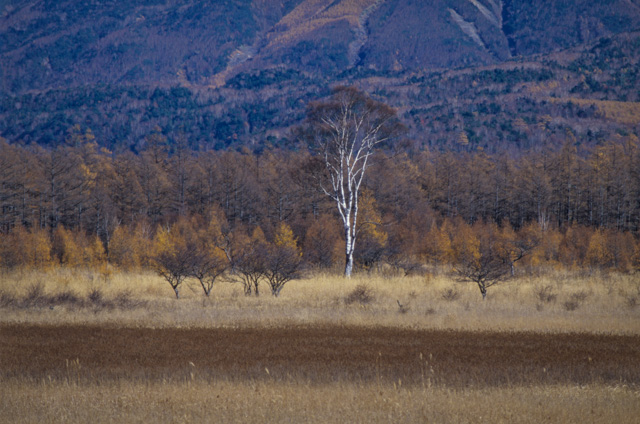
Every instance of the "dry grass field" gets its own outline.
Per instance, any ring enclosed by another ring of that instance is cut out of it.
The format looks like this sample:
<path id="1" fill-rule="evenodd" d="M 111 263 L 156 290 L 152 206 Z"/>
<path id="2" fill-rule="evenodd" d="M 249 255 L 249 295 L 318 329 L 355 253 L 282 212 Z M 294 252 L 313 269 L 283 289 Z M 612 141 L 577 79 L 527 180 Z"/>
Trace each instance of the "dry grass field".
<path id="1" fill-rule="evenodd" d="M 260 297 L 244 297 L 241 284 L 218 283 L 208 299 L 195 281 L 188 281 L 181 291 L 181 300 L 176 300 L 169 285 L 158 276 L 148 273 L 101 273 L 92 271 L 59 269 L 49 272 L 22 272 L 0 275 L 0 323 L 95 324 L 154 327 L 226 327 L 308 325 L 345 325 L 453 330 L 564 332 L 587 332 L 625 334 L 640 334 L 640 274 L 605 274 L 581 272 L 551 271 L 541 276 L 519 278 L 489 289 L 487 299 L 483 303 L 479 290 L 471 283 L 457 282 L 443 272 L 424 276 L 396 277 L 362 274 L 347 280 L 338 275 L 319 275 L 287 284 L 278 298 L 272 297 L 264 286 Z M 365 288 L 363 293 L 354 292 L 356 288 Z"/>
<path id="2" fill-rule="evenodd" d="M 241 286 L 222 282 L 207 299 L 193 282 L 189 282 L 182 299 L 176 301 L 168 284 L 152 274 L 126 274 L 71 270 L 0 274 L 0 422 L 531 422 L 635 422 L 640 411 L 640 284 L 637 275 L 557 272 L 514 280 L 491 289 L 485 302 L 472 284 L 455 282 L 445 274 L 407 277 L 360 275 L 346 281 L 339 276 L 321 275 L 288 284 L 280 296 L 244 297 Z"/>
<path id="3" fill-rule="evenodd" d="M 12 384 L 3 392 L 10 392 L 9 398 L 0 399 L 0 421 L 15 423 L 51 422 L 70 423 L 121 423 L 126 422 L 149 423 L 181 423 L 194 422 L 237 423 L 525 423 L 637 423 L 640 399 L 637 392 L 624 388 L 597 386 L 516 387 L 456 390 L 445 388 L 398 388 L 368 384 L 336 383 L 329 385 L 310 385 L 298 382 L 290 383 L 273 382 L 159 383 L 126 382 L 88 386 L 40 384 L 36 386 L 25 384 Z"/>

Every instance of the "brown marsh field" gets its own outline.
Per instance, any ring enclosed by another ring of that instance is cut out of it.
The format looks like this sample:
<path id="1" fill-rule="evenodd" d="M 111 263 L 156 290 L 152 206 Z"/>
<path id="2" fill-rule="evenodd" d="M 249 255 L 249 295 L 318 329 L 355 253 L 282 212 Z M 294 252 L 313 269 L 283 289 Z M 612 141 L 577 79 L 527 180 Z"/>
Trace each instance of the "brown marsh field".
<path id="1" fill-rule="evenodd" d="M 0 275 L 0 422 L 537 422 L 635 422 L 640 411 L 640 316 L 638 275 L 550 272 L 543 276 L 517 279 L 494 288 L 484 302 L 476 288 L 437 274 L 415 277 L 359 275 L 349 280 L 324 274 L 287 284 L 280 297 L 244 297 L 240 286 L 223 283 L 206 299 L 191 282 L 181 300 L 172 299 L 170 286 L 151 274 L 101 274 L 88 271 L 57 270 L 46 273 L 21 273 Z"/>

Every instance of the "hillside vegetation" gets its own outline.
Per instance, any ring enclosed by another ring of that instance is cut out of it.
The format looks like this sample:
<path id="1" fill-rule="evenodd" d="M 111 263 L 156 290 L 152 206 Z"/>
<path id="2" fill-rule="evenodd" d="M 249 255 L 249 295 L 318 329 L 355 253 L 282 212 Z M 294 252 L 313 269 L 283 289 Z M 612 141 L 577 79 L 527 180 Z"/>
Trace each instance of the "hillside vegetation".
<path id="1" fill-rule="evenodd" d="M 288 129 L 302 119 L 307 102 L 328 94 L 329 88 L 337 84 L 356 85 L 398 109 L 412 130 L 410 136 L 417 148 L 515 150 L 565 141 L 569 130 L 579 143 L 594 145 L 617 134 L 637 133 L 633 102 L 638 102 L 639 35 L 630 31 L 638 28 L 640 9 L 634 0 L 599 2 L 550 0 L 541 2 L 483 0 L 419 3 L 397 0 L 289 1 L 275 5 L 262 1 L 216 1 L 79 2 L 69 0 L 58 2 L 10 1 L 0 12 L 0 135 L 10 141 L 58 145 L 69 128 L 78 124 L 93 131 L 100 145 L 117 150 L 137 150 L 139 141 L 158 125 L 171 142 L 182 133 L 194 149 L 287 144 Z"/>

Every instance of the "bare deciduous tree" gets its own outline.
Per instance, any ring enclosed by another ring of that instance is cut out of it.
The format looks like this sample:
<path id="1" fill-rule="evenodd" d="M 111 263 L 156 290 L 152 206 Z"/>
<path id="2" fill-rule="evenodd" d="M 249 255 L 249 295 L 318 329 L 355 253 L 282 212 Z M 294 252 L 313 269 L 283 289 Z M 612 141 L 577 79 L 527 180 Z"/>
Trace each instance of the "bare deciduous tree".
<path id="1" fill-rule="evenodd" d="M 206 296 L 209 296 L 216 280 L 225 273 L 228 268 L 228 261 L 222 252 L 211 251 L 201 247 L 202 248 L 194 253 L 190 275 L 198 280 Z"/>
<path id="2" fill-rule="evenodd" d="M 369 97 L 364 93 L 352 87 L 339 87 L 334 89 L 333 94 L 327 101 L 313 103 L 309 106 L 307 121 L 302 133 L 318 159 L 323 162 L 326 173 L 321 185 L 323 192 L 335 202 L 343 225 L 345 240 L 345 266 L 344 275 L 348 277 L 352 275 L 354 251 L 356 243 L 358 210 L 358 198 L 365 173 L 372 161 L 372 155 L 381 144 L 388 142 L 398 135 L 402 128 L 398 120 L 394 109 Z"/>
<path id="3" fill-rule="evenodd" d="M 288 246 L 278 246 L 272 246 L 267 256 L 267 265 L 265 271 L 265 277 L 270 287 L 273 296 L 278 297 L 282 289 L 287 282 L 300 277 L 300 270 L 302 263 L 302 259 L 299 250 Z"/>
<path id="4" fill-rule="evenodd" d="M 152 261 L 155 268 L 159 275 L 165 278 L 172 288 L 177 299 L 179 299 L 179 294 L 180 286 L 186 278 L 190 276 L 193 268 L 193 263 L 196 252 L 194 244 L 177 245 L 170 249 L 164 250 L 153 256 Z"/>
<path id="5" fill-rule="evenodd" d="M 481 245 L 480 252 L 477 258 L 466 258 L 456 267 L 456 271 L 462 278 L 476 283 L 482 295 L 483 301 L 486 297 L 487 289 L 510 277 L 511 273 L 511 263 L 506 256 L 501 254 L 490 241 Z"/>
<path id="6" fill-rule="evenodd" d="M 239 276 L 244 288 L 244 294 L 249 297 L 252 293 L 256 296 L 259 296 L 259 284 L 265 274 L 267 266 L 267 247 L 265 243 L 261 242 L 256 242 L 251 245 L 244 248 L 233 260 L 233 268 L 235 272 Z"/>
<path id="7" fill-rule="evenodd" d="M 260 227 L 255 227 L 250 238 L 241 228 L 236 228 L 235 231 L 228 231 L 224 238 L 224 243 L 222 248 L 229 260 L 230 275 L 234 280 L 240 282 L 243 286 L 244 294 L 249 297 L 252 293 L 259 297 L 259 286 L 260 282 L 264 277 L 267 264 L 267 260 L 268 244 Z"/>
<path id="8" fill-rule="evenodd" d="M 486 297 L 487 289 L 514 276 L 514 264 L 529 254 L 539 242 L 537 233 L 533 231 L 534 225 L 521 230 L 520 236 L 504 228 L 501 232 L 495 224 L 476 224 L 473 236 L 474 240 L 468 243 L 468 247 L 457 258 L 458 263 L 456 271 L 462 278 L 476 283 L 482 295 L 483 301 Z"/>

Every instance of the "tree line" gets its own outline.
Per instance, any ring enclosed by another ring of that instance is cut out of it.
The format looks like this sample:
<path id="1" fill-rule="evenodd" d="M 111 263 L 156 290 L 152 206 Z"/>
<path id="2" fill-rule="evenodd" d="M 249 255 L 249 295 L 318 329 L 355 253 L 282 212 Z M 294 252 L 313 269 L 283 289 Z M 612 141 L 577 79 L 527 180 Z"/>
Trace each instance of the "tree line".
<path id="1" fill-rule="evenodd" d="M 306 151 L 269 149 L 256 153 L 249 150 L 197 152 L 186 148 L 186 136 L 169 142 L 158 130 L 145 137 L 143 151 L 139 154 L 128 152 L 116 154 L 98 147 L 90 130 L 82 131 L 74 126 L 65 145 L 50 149 L 34 145 L 8 144 L 0 139 L 0 232 L 7 234 L 17 226 L 54 229 L 60 225 L 98 235 L 106 245 L 114 228 L 135 223 L 142 219 L 154 224 L 172 222 L 179 216 L 201 214 L 214 205 L 221 207 L 230 222 L 272 227 L 279 222 L 288 222 L 299 236 L 311 217 L 316 219 L 331 208 L 331 200 L 325 197 L 313 173 L 321 172 Z M 479 220 L 511 224 L 515 229 L 535 220 L 544 228 L 577 225 L 636 232 L 640 227 L 640 151 L 637 138 L 632 134 L 582 152 L 574 143 L 536 149 L 516 156 L 486 154 L 481 151 L 471 153 L 426 151 L 396 154 L 383 151 L 371 160 L 371 171 L 365 175 L 362 186 L 375 199 L 378 210 L 385 222 L 402 222 L 415 211 L 436 217 L 460 217 L 470 224 Z"/>
<path id="2" fill-rule="evenodd" d="M 214 217 L 238 252 L 257 230 L 263 234 L 263 252 L 273 251 L 280 226 L 285 223 L 302 261 L 312 267 L 327 268 L 344 265 L 344 235 L 333 202 L 316 182 L 323 170 L 307 150 L 221 151 L 196 152 L 188 148 L 185 135 L 169 142 L 159 129 L 146 136 L 142 153 L 115 153 L 99 148 L 91 131 L 73 126 L 64 144 L 53 149 L 0 142 L 0 235 L 2 267 L 64 265 L 81 266 L 104 262 L 121 268 L 152 267 L 159 235 L 187 220 L 195 231 Z M 490 230 L 511 247 L 535 231 L 537 242 L 521 263 L 529 265 L 578 266 L 615 268 L 627 271 L 638 267 L 638 233 L 640 221 L 640 151 L 637 138 L 630 134 L 583 152 L 575 143 L 536 149 L 516 157 L 475 153 L 432 152 L 428 151 L 396 153 L 382 150 L 371 157 L 370 169 L 363 178 L 355 260 L 357 269 L 369 269 L 383 265 L 408 272 L 428 263 L 457 265 L 461 261 L 463 244 L 477 257 L 483 232 Z M 220 242 L 215 248 L 231 263 L 233 257 Z"/>

